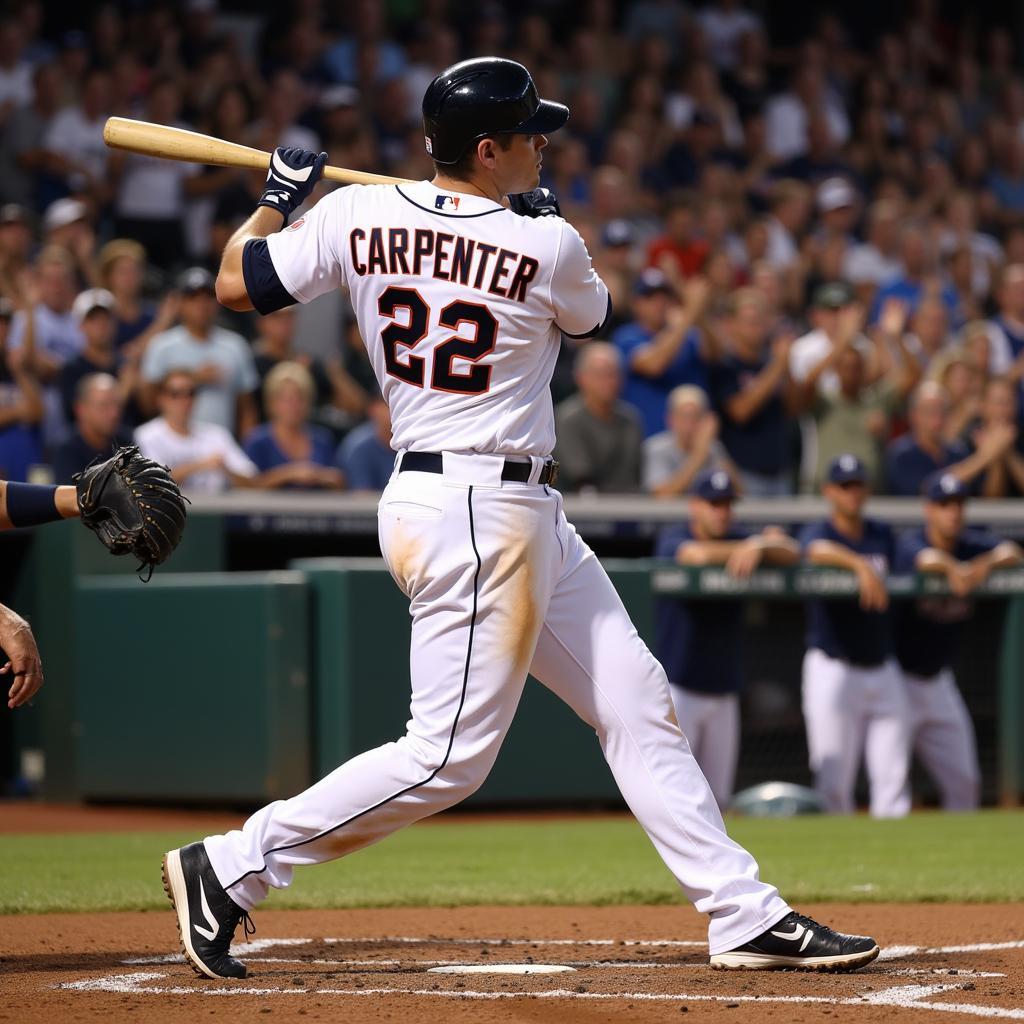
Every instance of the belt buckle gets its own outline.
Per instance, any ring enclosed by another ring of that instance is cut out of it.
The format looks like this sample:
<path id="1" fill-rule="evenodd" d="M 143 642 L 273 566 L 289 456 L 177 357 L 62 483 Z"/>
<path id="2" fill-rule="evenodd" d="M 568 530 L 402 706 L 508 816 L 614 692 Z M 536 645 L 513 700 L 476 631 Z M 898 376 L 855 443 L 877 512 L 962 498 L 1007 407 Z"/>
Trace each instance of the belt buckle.
<path id="1" fill-rule="evenodd" d="M 559 474 L 560 464 L 557 460 L 551 459 L 548 464 L 548 474 L 547 485 L 554 486 L 557 480 Z"/>

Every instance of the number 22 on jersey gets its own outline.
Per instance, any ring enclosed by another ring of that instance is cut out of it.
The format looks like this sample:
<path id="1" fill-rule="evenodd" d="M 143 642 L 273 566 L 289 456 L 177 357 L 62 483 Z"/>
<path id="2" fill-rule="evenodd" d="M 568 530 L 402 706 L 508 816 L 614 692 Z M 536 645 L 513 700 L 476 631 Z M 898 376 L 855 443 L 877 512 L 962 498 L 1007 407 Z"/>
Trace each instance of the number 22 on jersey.
<path id="1" fill-rule="evenodd" d="M 497 320 L 485 305 L 456 299 L 444 307 L 437 318 L 440 326 L 457 332 L 463 324 L 473 325 L 473 337 L 454 335 L 435 347 L 431 359 L 430 388 L 444 392 L 472 395 L 486 393 L 490 386 L 492 367 L 479 361 L 495 349 L 498 325 Z M 431 309 L 419 292 L 412 288 L 392 286 L 385 289 L 378 298 L 378 312 L 391 321 L 380 333 L 388 375 L 420 388 L 426 384 L 426 358 L 403 350 L 413 350 L 426 336 L 430 328 Z M 473 364 L 466 370 L 455 370 L 455 359 Z M 398 323 L 399 310 L 407 310 L 407 324 Z"/>

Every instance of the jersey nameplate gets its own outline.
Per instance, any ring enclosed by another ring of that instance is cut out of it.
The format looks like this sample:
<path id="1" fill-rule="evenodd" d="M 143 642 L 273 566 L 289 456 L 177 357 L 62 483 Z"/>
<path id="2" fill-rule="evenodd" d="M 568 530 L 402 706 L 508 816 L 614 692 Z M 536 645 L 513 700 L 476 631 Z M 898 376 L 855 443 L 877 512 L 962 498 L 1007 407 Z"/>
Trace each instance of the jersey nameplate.
<path id="1" fill-rule="evenodd" d="M 520 303 L 526 301 L 527 287 L 537 276 L 540 264 L 535 258 L 501 247 L 451 233 L 430 229 L 378 228 L 367 230 L 356 228 L 350 232 L 349 241 L 353 271 L 360 276 L 374 274 L 402 276 L 427 276 L 469 287 Z"/>

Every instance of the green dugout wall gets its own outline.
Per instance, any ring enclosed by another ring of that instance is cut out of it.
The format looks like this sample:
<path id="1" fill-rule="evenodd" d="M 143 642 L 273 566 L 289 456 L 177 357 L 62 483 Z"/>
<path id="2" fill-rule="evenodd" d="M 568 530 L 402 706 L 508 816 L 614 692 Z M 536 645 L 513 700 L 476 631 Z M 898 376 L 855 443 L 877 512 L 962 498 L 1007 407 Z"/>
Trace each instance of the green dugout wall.
<path id="1" fill-rule="evenodd" d="M 18 715 L 16 743 L 45 752 L 45 793 L 48 797 L 251 804 L 293 793 L 357 752 L 401 735 L 408 715 L 408 605 L 377 559 L 296 559 L 287 571 L 227 574 L 217 571 L 225 564 L 222 519 L 195 517 L 173 564 L 143 586 L 121 560 L 108 557 L 85 531 L 46 526 L 32 552 L 18 606 L 30 610 L 42 650 L 48 683 L 28 715 Z M 807 772 L 798 702 L 793 702 L 802 651 L 800 597 L 849 595 L 853 580 L 839 572 L 763 570 L 741 585 L 718 569 L 689 570 L 638 560 L 605 562 L 642 636 L 650 642 L 655 600 L 660 595 L 710 600 L 729 595 L 747 597 L 748 692 L 740 783 Z M 619 798 L 592 731 L 536 681 L 529 680 L 518 714 L 490 779 L 473 799 L 487 804 L 605 803 Z M 978 729 L 990 795 L 1013 803 L 1024 787 L 1024 571 L 998 573 L 980 598 L 1009 597 L 1005 632 L 995 611 L 978 617 L 962 676 Z M 893 592 L 941 591 L 937 581 L 893 580 Z"/>

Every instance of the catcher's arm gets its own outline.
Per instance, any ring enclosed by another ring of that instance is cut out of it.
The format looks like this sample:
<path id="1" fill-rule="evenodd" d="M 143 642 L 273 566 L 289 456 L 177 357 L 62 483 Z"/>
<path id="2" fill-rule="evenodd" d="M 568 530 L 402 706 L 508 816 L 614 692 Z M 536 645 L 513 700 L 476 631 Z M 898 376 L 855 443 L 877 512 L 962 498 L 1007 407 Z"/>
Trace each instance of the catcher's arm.
<path id="1" fill-rule="evenodd" d="M 6 656 L 6 661 L 0 668 L 0 675 L 11 675 L 11 681 L 8 692 L 8 708 L 13 709 L 30 701 L 43 684 L 43 676 L 38 648 L 28 622 L 6 606 L 0 605 L 0 645 Z"/>
<path id="2" fill-rule="evenodd" d="M 0 530 L 22 527 L 28 527 L 80 516 L 75 487 L 68 485 L 52 486 L 0 481 Z"/>

